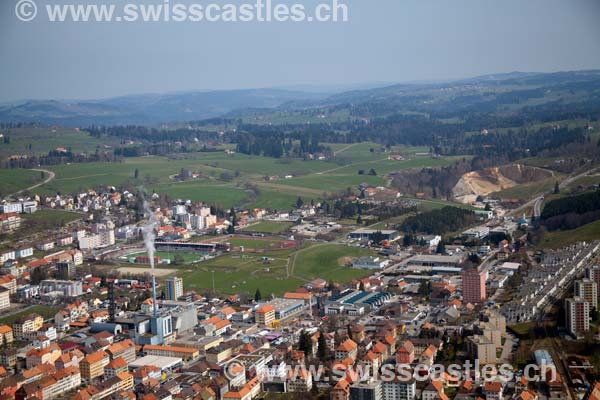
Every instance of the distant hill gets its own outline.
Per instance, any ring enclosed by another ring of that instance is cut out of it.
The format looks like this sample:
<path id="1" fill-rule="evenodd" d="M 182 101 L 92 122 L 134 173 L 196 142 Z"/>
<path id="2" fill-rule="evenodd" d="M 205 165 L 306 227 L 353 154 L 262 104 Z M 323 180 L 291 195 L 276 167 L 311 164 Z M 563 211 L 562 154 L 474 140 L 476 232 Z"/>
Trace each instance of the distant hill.
<path id="1" fill-rule="evenodd" d="M 207 119 L 220 116 L 237 109 L 254 108 L 273 108 L 292 101 L 318 100 L 326 96 L 321 94 L 279 89 L 251 89 L 245 90 L 212 91 L 164 94 L 135 95 L 95 101 L 39 101 L 35 100 L 13 105 L 0 106 L 0 122 L 36 122 L 69 126 L 132 124 L 140 124 L 144 125 Z"/>
<path id="2" fill-rule="evenodd" d="M 483 76 L 448 82 L 420 82 L 389 85 L 380 87 L 376 84 L 347 86 L 353 90 L 340 91 L 340 86 L 324 86 L 320 92 L 318 87 L 308 86 L 285 89 L 262 89 L 207 91 L 127 96 L 103 100 L 79 101 L 30 101 L 18 104 L 0 105 L 0 122 L 35 122 L 68 126 L 137 124 L 142 125 L 154 125 L 162 123 L 197 121 L 224 116 L 236 118 L 252 115 L 264 115 L 267 122 L 270 114 L 279 112 L 294 113 L 309 109 L 320 110 L 324 112 L 345 110 L 353 118 L 375 118 L 406 113 L 428 115 L 449 119 L 482 113 L 493 114 L 509 114 L 526 107 L 541 108 L 548 104 L 564 106 L 583 112 L 599 109 L 600 105 L 600 70 L 547 73 L 516 72 Z"/>

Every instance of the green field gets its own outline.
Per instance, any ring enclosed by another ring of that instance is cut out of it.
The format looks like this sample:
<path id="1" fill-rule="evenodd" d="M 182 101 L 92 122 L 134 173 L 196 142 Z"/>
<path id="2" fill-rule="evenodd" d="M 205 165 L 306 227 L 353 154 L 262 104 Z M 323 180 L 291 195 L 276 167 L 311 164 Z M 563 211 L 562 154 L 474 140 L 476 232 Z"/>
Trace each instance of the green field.
<path id="1" fill-rule="evenodd" d="M 234 253 L 226 254 L 210 260 L 198 263 L 193 266 L 182 266 L 185 271 L 184 277 L 184 287 L 201 292 L 212 289 L 213 271 L 215 290 L 223 294 L 242 293 L 253 294 L 258 287 L 264 296 L 270 294 L 280 295 L 286 291 L 290 291 L 317 277 L 338 282 L 348 282 L 354 279 L 369 275 L 368 271 L 353 269 L 345 265 L 354 258 L 371 254 L 370 250 L 334 244 L 311 244 L 303 246 L 300 250 L 282 250 L 266 252 L 259 255 L 243 253 Z M 238 245 L 244 241 L 230 240 Z M 262 257 L 268 257 L 268 261 L 264 261 Z"/>
<path id="2" fill-rule="evenodd" d="M 160 252 L 156 252 L 154 256 L 159 257 L 163 260 L 171 260 L 172 263 L 175 259 L 176 254 L 181 257 L 184 263 L 193 263 L 198 261 L 202 259 L 202 256 L 198 254 L 178 252 L 176 253 L 168 252 Z M 132 258 L 138 256 L 147 256 L 147 252 L 138 252 L 140 253 L 135 253 L 127 255 L 127 258 Z M 164 265 L 161 265 L 160 268 L 164 268 Z"/>
<path id="3" fill-rule="evenodd" d="M 51 225 L 55 227 L 63 226 L 68 223 L 77 220 L 81 218 L 81 214 L 74 212 L 61 210 L 43 209 L 39 210 L 32 214 L 23 214 L 22 217 L 24 221 L 32 221 L 35 223 Z"/>
<path id="4" fill-rule="evenodd" d="M 594 185 L 599 185 L 600 183 L 600 174 L 596 173 L 597 174 L 583 176 L 575 180 L 568 185 L 567 184 L 567 189 L 571 189 L 575 188 L 580 185 L 586 187 Z"/>
<path id="5" fill-rule="evenodd" d="M 566 245 L 580 241 L 590 241 L 600 239 L 600 220 L 598 220 L 593 222 L 571 230 L 563 231 L 546 232 L 543 239 L 538 245 L 539 247 L 546 248 L 558 248 L 566 246 Z"/>
<path id="6" fill-rule="evenodd" d="M 336 170 L 335 173 L 348 174 L 358 174 L 358 170 L 363 170 L 366 175 L 372 168 L 376 171 L 379 177 L 394 171 L 413 168 L 436 167 L 447 166 L 458 160 L 463 158 L 463 156 L 443 157 L 438 158 L 422 157 L 412 157 L 402 161 L 388 160 L 386 154 L 383 154 L 383 159 L 381 154 L 376 160 L 357 162 L 353 162 L 352 164 Z M 471 157 L 464 156 L 464 158 L 469 158 Z"/>
<path id="7" fill-rule="evenodd" d="M 81 218 L 82 214 L 68 211 L 47 209 L 43 209 L 31 214 L 21 214 L 22 219 L 21 228 L 12 233 L 11 235 L 17 237 L 21 237 L 24 235 L 32 234 L 48 230 L 56 230 L 71 222 L 75 221 Z"/>
<path id="8" fill-rule="evenodd" d="M 278 159 L 240 154 L 229 155 L 222 152 L 201 152 L 178 154 L 171 158 L 154 156 L 127 158 L 115 163 L 90 163 L 50 166 L 56 177 L 52 181 L 37 188 L 33 191 L 40 194 L 73 193 L 105 186 L 126 186 L 169 194 L 171 198 L 201 201 L 227 208 L 234 206 L 257 207 L 280 210 L 292 209 L 299 195 L 305 202 L 322 199 L 325 194 L 349 189 L 356 189 L 357 185 L 364 183 L 380 186 L 386 185 L 388 180 L 386 175 L 393 171 L 411 168 L 448 165 L 455 161 L 458 157 L 432 158 L 414 156 L 415 152 L 428 151 L 424 148 L 399 146 L 392 148 L 392 152 L 403 154 L 407 159 L 403 161 L 387 160 L 389 153 L 381 153 L 378 144 L 368 142 L 353 144 L 331 144 L 335 157 L 329 160 Z M 13 178 L 14 174 L 28 175 L 34 179 L 40 173 L 20 170 L 0 174 L 0 183 L 5 187 L 20 189 L 27 179 Z M 87 134 L 70 130 L 60 131 L 68 138 L 73 138 L 74 150 L 92 149 L 111 145 L 95 140 L 85 146 L 82 140 Z M 202 178 L 178 183 L 173 178 L 182 168 L 201 172 Z M 43 145 L 51 148 L 65 145 L 55 141 L 54 134 L 50 134 L 50 139 Z M 376 177 L 368 174 L 371 168 L 377 172 Z M 358 170 L 363 170 L 364 174 L 359 175 Z M 137 169 L 139 178 L 134 178 Z M 293 178 L 285 179 L 289 174 Z"/>
<path id="9" fill-rule="evenodd" d="M 349 247 L 344 245 L 328 244 L 318 244 L 298 251 L 293 257 L 292 264 L 292 274 L 306 280 L 311 280 L 317 278 L 322 278 L 326 280 L 333 280 L 337 282 L 346 282 L 369 275 L 368 271 L 350 268 L 344 265 L 352 259 L 373 254 L 371 250 L 355 247 Z"/>
<path id="10" fill-rule="evenodd" d="M 260 187 L 259 193 L 258 197 L 247 205 L 248 208 L 263 208 L 282 211 L 288 211 L 294 209 L 298 197 L 301 197 L 305 204 L 309 203 L 312 200 L 317 200 L 322 196 L 314 194 L 301 194 L 292 190 L 285 188 L 282 190 L 275 188 Z"/>
<path id="11" fill-rule="evenodd" d="M 97 148 L 111 147 L 120 143 L 120 139 L 116 137 L 101 138 L 101 139 L 90 136 L 87 132 L 79 131 L 75 129 L 61 128 L 54 129 L 39 127 L 24 127 L 22 128 L 12 128 L 1 131 L 4 135 L 10 138 L 10 143 L 0 143 L 0 158 L 5 158 L 14 155 L 20 154 L 47 155 L 49 151 L 59 147 L 70 149 L 77 154 L 83 152 L 90 153 L 95 152 Z"/>
<path id="12" fill-rule="evenodd" d="M 367 183 L 376 186 L 381 186 L 385 185 L 385 181 L 384 177 L 353 174 L 327 173 L 328 174 L 306 176 L 278 181 L 279 184 L 296 188 L 301 193 L 310 193 L 302 189 L 307 189 L 316 190 L 315 194 L 320 193 L 344 190 L 348 188 L 355 188 L 362 183 Z"/>
<path id="13" fill-rule="evenodd" d="M 559 176 L 556 176 L 536 182 L 518 185 L 504 190 L 492 193 L 491 195 L 501 198 L 514 198 L 522 200 L 527 200 L 533 198 L 536 194 L 549 193 L 554 187 L 555 183 L 561 179 Z"/>
<path id="14" fill-rule="evenodd" d="M 243 247 L 247 249 L 267 250 L 271 248 L 280 246 L 282 242 L 275 240 L 270 240 L 267 238 L 263 239 L 255 238 L 257 239 L 249 238 L 245 238 L 236 237 L 225 240 L 230 243 L 232 247 Z"/>
<path id="15" fill-rule="evenodd" d="M 24 189 L 42 181 L 41 173 L 38 171 L 19 169 L 0 169 L 0 198 Z"/>
<path id="16" fill-rule="evenodd" d="M 246 293 L 253 295 L 258 287 L 264 296 L 271 294 L 279 295 L 286 291 L 292 290 L 301 285 L 303 281 L 288 276 L 286 270 L 288 252 L 278 252 L 281 254 L 269 253 L 270 261 L 266 264 L 262 259 L 263 255 L 237 254 L 227 254 L 200 264 L 183 276 L 185 288 L 202 292 L 211 289 L 214 277 L 215 290 L 223 294 Z"/>
<path id="17" fill-rule="evenodd" d="M 255 232 L 276 234 L 286 231 L 294 224 L 291 222 L 266 221 L 261 221 L 251 225 L 241 230 Z"/>
<path id="18" fill-rule="evenodd" d="M 39 314 L 44 317 L 45 320 L 53 318 L 59 308 L 53 307 L 40 305 L 36 305 L 30 307 L 25 310 L 20 311 L 13 314 L 2 317 L 0 317 L 0 324 L 12 325 L 15 320 L 21 316 L 26 315 L 31 313 L 35 313 Z"/>
<path id="19" fill-rule="evenodd" d="M 239 206 L 245 204 L 248 200 L 249 194 L 245 192 L 242 188 L 238 188 L 228 184 L 212 184 L 206 181 L 202 182 L 192 182 L 174 183 L 152 186 L 152 190 L 161 193 L 167 193 L 171 198 L 182 199 L 190 199 L 196 201 L 202 201 L 210 204 L 219 205 L 224 208 L 228 209 L 235 206 Z"/>

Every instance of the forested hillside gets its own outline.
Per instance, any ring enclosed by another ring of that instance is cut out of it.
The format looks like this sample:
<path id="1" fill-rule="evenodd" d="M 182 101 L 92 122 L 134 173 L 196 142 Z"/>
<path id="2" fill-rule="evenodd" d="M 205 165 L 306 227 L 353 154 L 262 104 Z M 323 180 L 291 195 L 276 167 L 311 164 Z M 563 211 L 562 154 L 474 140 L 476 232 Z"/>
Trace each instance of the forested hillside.
<path id="1" fill-rule="evenodd" d="M 399 227 L 401 231 L 414 233 L 441 234 L 448 232 L 456 231 L 477 222 L 477 216 L 471 211 L 466 209 L 455 207 L 447 206 L 442 208 L 421 213 L 407 218 Z"/>
<path id="2" fill-rule="evenodd" d="M 600 219 L 600 191 L 594 191 L 588 193 L 552 200 L 544 208 L 540 218 L 545 227 L 550 231 L 560 229 L 573 229 L 596 220 Z"/>

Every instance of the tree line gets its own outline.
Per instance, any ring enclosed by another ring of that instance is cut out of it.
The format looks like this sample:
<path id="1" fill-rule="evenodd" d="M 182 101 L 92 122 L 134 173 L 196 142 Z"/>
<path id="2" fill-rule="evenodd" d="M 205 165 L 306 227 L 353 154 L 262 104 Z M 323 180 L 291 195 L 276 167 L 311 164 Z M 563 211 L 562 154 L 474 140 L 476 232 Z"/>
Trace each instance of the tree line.
<path id="1" fill-rule="evenodd" d="M 406 219 L 398 226 L 399 230 L 412 233 L 441 234 L 458 230 L 466 227 L 476 222 L 478 217 L 472 211 L 462 208 L 446 206 L 445 207 L 417 214 Z"/>
<path id="2" fill-rule="evenodd" d="M 550 231 L 561 229 L 573 229 L 596 220 L 600 219 L 600 191 L 594 191 L 572 196 L 552 200 L 545 205 L 540 217 L 541 223 Z"/>

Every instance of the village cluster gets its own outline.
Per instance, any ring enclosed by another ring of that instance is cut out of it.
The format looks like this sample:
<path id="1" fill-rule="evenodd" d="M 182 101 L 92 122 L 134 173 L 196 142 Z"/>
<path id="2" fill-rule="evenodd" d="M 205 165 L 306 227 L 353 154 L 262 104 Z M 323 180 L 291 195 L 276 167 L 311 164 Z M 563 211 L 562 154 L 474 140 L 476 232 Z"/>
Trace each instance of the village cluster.
<path id="1" fill-rule="evenodd" d="M 0 204 L 1 232 L 7 234 L 27 229 L 26 216 L 51 208 L 79 212 L 80 218 L 62 226 L 6 239 L 0 247 L 0 378 L 0 398 L 23 400 L 77 399 L 205 400 L 309 397 L 337 400 L 499 400 L 504 399 L 531 400 L 560 399 L 574 392 L 579 398 L 600 399 L 600 383 L 589 382 L 583 372 L 590 364 L 586 358 L 561 355 L 544 347 L 525 352 L 525 364 L 551 366 L 536 382 L 525 377 L 522 365 L 515 361 L 520 339 L 506 326 L 542 319 L 547 310 L 565 295 L 564 290 L 574 284 L 574 291 L 565 302 L 564 335 L 575 341 L 591 335 L 590 314 L 597 308 L 600 267 L 596 266 L 599 243 L 580 243 L 560 250 L 526 253 L 527 259 L 515 258 L 516 250 L 525 247 L 527 239 L 521 235 L 529 219 L 508 217 L 497 205 L 480 204 L 476 212 L 479 223 L 457 234 L 457 241 L 441 246 L 441 234 L 418 234 L 411 243 L 403 242 L 403 234 L 393 227 L 354 226 L 346 231 L 344 223 L 316 203 L 300 204 L 292 211 L 272 212 L 261 209 L 223 211 L 185 200 L 162 205 L 159 194 L 150 195 L 145 208 L 139 195 L 112 187 L 97 192 L 92 190 L 73 195 L 17 199 Z M 318 241 L 330 234 L 339 245 L 372 249 L 372 255 L 351 259 L 346 267 L 365 270 L 365 278 L 339 282 L 318 277 L 279 295 L 243 293 L 226 295 L 187 287 L 185 271 L 176 269 L 160 280 L 153 294 L 149 268 L 119 276 L 104 274 L 99 265 L 125 259 L 135 264 L 163 263 L 159 256 L 150 261 L 142 242 L 142 229 L 152 214 L 157 223 L 154 227 L 156 251 L 199 255 L 199 261 L 234 252 L 244 253 L 244 248 L 227 242 L 232 233 L 250 238 L 265 235 L 252 231 L 253 224 L 267 221 L 290 223 L 287 233 L 277 235 L 283 249 L 289 243 Z M 484 378 L 476 371 L 464 376 L 430 374 L 434 365 L 451 363 L 472 360 L 487 368 L 508 364 L 515 365 L 516 376 L 507 381 L 498 373 Z M 364 187 L 365 195 L 356 202 L 413 206 L 412 202 L 378 188 Z M 390 380 L 377 379 L 378 372 L 390 365 L 409 365 L 417 375 Z M 321 367 L 323 374 L 312 374 L 308 366 Z M 370 372 L 364 378 L 354 373 L 359 369 Z"/>

